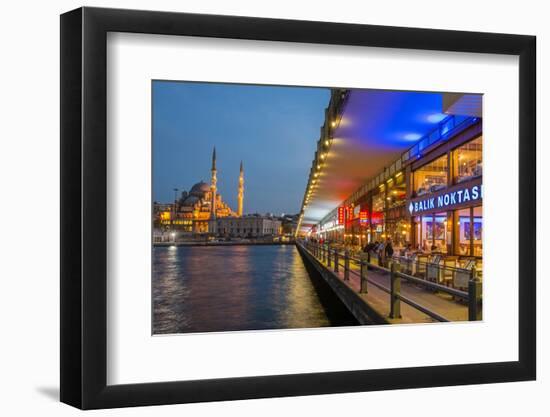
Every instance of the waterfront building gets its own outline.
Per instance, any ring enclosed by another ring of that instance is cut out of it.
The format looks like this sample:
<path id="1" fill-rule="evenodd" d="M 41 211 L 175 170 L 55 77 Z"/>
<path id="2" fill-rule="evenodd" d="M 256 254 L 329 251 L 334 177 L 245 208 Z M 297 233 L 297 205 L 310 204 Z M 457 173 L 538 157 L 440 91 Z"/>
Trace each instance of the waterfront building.
<path id="1" fill-rule="evenodd" d="M 482 256 L 483 228 L 482 199 L 483 139 L 480 95 L 439 93 L 392 92 L 373 92 L 369 90 L 333 91 L 325 123 L 325 136 L 321 136 L 305 195 L 300 218 L 299 233 L 359 248 L 370 242 L 392 239 L 394 247 L 398 249 L 411 245 L 413 250 L 428 254 L 435 253 L 459 260 L 475 258 L 480 264 Z M 321 217 L 317 215 L 329 200 L 337 203 Z M 348 190 L 328 188 L 335 184 L 343 184 Z M 365 108 L 373 109 L 371 121 L 367 112 L 359 112 Z M 338 179 L 347 175 L 352 187 Z M 337 157 L 347 160 L 345 165 L 334 162 Z M 349 122 L 343 128 L 337 129 L 342 119 Z M 383 119 L 376 111 L 381 108 L 386 112 Z M 336 198 L 344 193 L 348 195 L 338 202 Z M 327 159 L 332 162 L 330 168 L 325 168 Z M 376 123 L 383 126 L 375 131 Z M 369 151 L 361 153 L 360 147 Z M 360 168 L 365 173 L 361 179 Z M 426 120 L 421 125 L 417 120 Z M 337 139 L 335 150 L 333 143 Z"/>
<path id="2" fill-rule="evenodd" d="M 282 222 L 277 218 L 269 216 L 265 216 L 254 214 L 241 217 L 236 217 L 238 216 L 221 218 L 217 220 L 217 234 L 219 237 L 230 238 L 262 238 L 279 236 L 282 232 Z"/>
<path id="3" fill-rule="evenodd" d="M 240 213 L 233 211 L 218 192 L 217 187 L 216 151 L 214 147 L 212 156 L 211 179 L 210 184 L 201 181 L 193 185 L 189 191 L 182 191 L 172 204 L 159 203 L 155 202 L 153 208 L 154 226 L 162 236 L 168 233 L 176 232 L 180 236 L 211 235 L 217 235 L 217 220 L 229 217 L 237 217 L 242 216 L 242 210 L 244 195 L 244 172 L 242 162 L 240 167 L 238 197 Z"/>

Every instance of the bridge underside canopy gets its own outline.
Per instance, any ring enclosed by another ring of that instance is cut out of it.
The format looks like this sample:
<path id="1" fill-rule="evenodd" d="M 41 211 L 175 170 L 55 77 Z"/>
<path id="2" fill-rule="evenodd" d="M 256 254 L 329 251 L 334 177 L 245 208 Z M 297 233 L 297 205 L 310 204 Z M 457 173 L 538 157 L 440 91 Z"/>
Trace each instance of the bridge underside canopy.
<path id="1" fill-rule="evenodd" d="M 333 141 L 321 172 L 317 180 L 318 185 L 305 210 L 300 230 L 306 232 L 340 204 L 367 181 L 377 175 L 387 166 L 394 162 L 405 151 L 412 147 L 426 134 L 436 128 L 439 122 L 445 118 L 443 101 L 445 93 L 408 92 L 377 90 L 351 90 L 342 114 L 342 118 L 335 130 Z"/>

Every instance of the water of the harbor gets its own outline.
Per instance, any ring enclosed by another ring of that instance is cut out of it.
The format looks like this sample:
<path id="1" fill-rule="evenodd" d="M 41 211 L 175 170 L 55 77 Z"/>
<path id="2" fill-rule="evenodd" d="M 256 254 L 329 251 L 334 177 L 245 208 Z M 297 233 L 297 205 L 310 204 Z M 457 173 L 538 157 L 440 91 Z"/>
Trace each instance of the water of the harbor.
<path id="1" fill-rule="evenodd" d="M 153 334 L 249 330 L 304 328 L 357 325 L 357 322 L 324 281 L 312 271 L 308 272 L 299 253 L 294 245 L 177 247 L 154 247 L 153 252 Z"/>

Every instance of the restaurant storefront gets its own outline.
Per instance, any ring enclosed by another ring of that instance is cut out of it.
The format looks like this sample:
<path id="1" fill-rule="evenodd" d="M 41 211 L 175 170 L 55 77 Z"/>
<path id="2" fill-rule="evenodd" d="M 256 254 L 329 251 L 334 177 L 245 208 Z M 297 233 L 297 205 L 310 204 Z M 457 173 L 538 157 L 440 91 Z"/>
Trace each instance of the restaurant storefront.
<path id="1" fill-rule="evenodd" d="M 368 219 L 367 215 L 368 211 L 368 203 L 364 201 L 360 201 L 345 210 L 346 219 L 345 217 L 345 242 L 353 246 L 363 247 L 368 242 Z"/>
<path id="2" fill-rule="evenodd" d="M 348 212 L 353 212 L 353 217 L 345 222 L 345 231 L 346 243 L 356 246 L 363 246 L 370 242 L 382 242 L 390 237 L 397 247 L 405 247 L 410 240 L 410 221 L 406 211 L 406 176 L 401 173 L 363 196 Z"/>
<path id="3" fill-rule="evenodd" d="M 407 210 L 411 218 L 411 227 L 412 231 L 411 242 L 414 248 L 426 252 L 436 252 L 449 255 L 476 257 L 482 257 L 482 241 L 483 227 L 482 204 L 483 193 L 482 178 L 482 135 L 473 138 L 463 137 L 458 141 L 451 143 L 443 153 L 435 158 L 428 156 L 431 160 L 425 163 L 418 161 L 411 167 L 409 180 L 412 188 L 407 204 Z"/>
<path id="4" fill-rule="evenodd" d="M 410 200 L 408 204 L 408 210 L 411 216 L 413 235 L 413 245 L 415 249 L 425 252 L 436 252 L 450 255 L 480 257 L 482 256 L 482 234 L 483 230 L 482 201 L 483 189 L 480 178 L 476 179 L 447 188 L 435 193 L 430 193 Z"/>
<path id="5" fill-rule="evenodd" d="M 325 227 L 333 233 L 326 233 L 327 238 L 334 242 L 361 248 L 369 242 L 385 242 L 390 238 L 396 253 L 412 252 L 427 254 L 439 254 L 460 261 L 475 258 L 480 267 L 482 255 L 483 225 L 482 202 L 483 197 L 482 178 L 482 132 L 481 119 L 470 117 L 465 125 L 456 124 L 456 129 L 442 140 L 422 146 L 416 145 L 395 162 L 361 188 L 352 199 L 347 200 L 336 210 L 334 219 Z"/>

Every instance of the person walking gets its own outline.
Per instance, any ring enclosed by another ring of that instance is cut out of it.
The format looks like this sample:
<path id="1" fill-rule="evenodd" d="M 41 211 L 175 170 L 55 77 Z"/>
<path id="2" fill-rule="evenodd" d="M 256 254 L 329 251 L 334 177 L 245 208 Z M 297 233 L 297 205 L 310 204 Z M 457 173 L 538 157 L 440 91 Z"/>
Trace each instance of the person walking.
<path id="1" fill-rule="evenodd" d="M 371 243 L 367 243 L 363 249 L 363 252 L 366 253 L 367 257 L 367 262 L 370 263 L 371 261 L 371 253 L 374 249 L 377 243 L 378 242 L 369 242 Z"/>
<path id="2" fill-rule="evenodd" d="M 377 251 L 378 263 L 379 266 L 385 266 L 385 243 L 386 242 L 382 241 L 378 244 L 376 251 Z"/>
<path id="3" fill-rule="evenodd" d="M 384 250 L 385 258 L 390 258 L 392 257 L 394 252 L 391 238 L 388 238 Z"/>

